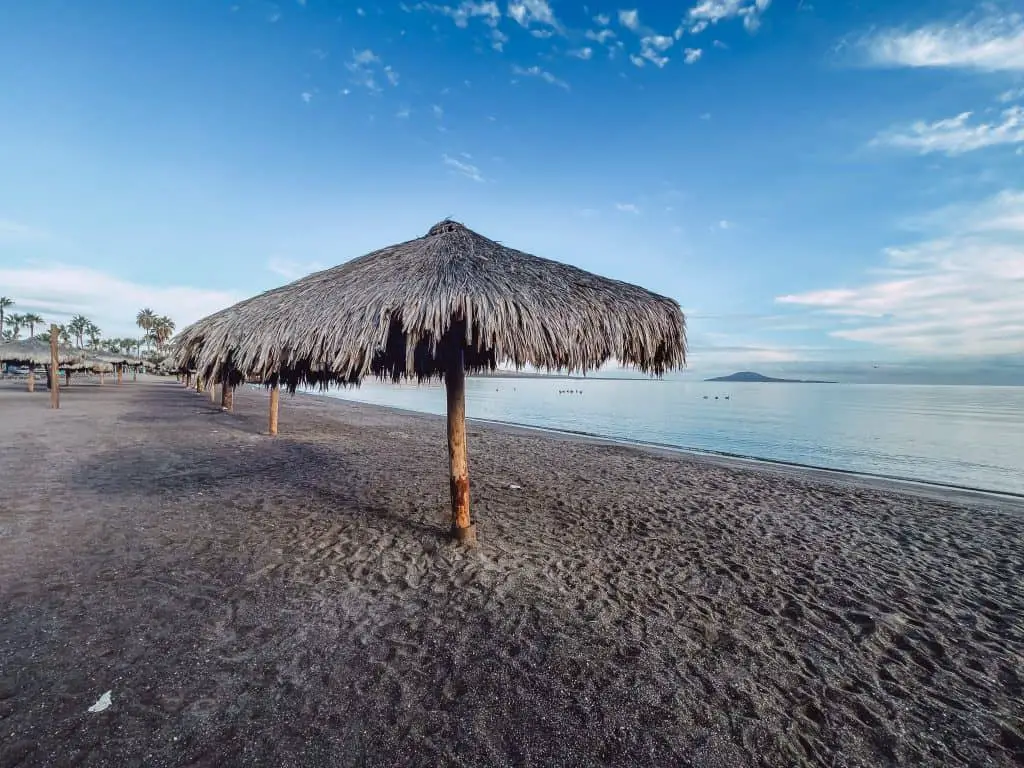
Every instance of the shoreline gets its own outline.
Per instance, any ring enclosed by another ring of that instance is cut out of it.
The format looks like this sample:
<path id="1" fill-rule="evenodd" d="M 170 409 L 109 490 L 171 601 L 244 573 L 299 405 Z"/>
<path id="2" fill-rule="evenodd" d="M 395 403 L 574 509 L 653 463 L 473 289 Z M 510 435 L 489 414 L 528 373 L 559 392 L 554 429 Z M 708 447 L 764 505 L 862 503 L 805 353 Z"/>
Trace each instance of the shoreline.
<path id="1" fill-rule="evenodd" d="M 823 479 L 833 482 L 860 485 L 878 490 L 910 493 L 940 500 L 950 500 L 968 503 L 973 500 L 994 502 L 1024 511 L 1024 494 L 896 476 L 819 466 L 784 460 L 759 457 L 609 436 L 581 431 L 543 427 L 515 422 L 467 417 L 467 424 L 474 423 L 513 433 L 540 433 L 555 439 L 569 440 L 597 444 L 609 444 L 659 455 L 677 456 L 686 460 L 699 461 L 727 468 L 744 468 L 793 476 L 803 475 L 812 480 Z M 316 392 L 297 391 L 296 395 L 355 404 L 365 407 L 440 420 L 444 420 L 444 415 Z M 261 390 L 262 385 L 250 385 Z"/>

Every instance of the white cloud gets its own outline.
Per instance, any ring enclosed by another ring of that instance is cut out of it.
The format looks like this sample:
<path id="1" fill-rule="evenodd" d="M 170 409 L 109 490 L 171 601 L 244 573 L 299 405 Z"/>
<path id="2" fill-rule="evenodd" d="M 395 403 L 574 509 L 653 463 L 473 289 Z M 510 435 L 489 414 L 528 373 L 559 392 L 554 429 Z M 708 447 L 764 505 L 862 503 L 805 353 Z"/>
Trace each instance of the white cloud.
<path id="1" fill-rule="evenodd" d="M 523 68 L 519 66 L 513 66 L 513 73 L 519 76 L 536 77 L 550 84 L 564 89 L 569 91 L 569 84 L 558 78 L 550 72 L 542 70 L 539 66 L 535 65 L 528 68 Z"/>
<path id="2" fill-rule="evenodd" d="M 694 64 L 702 57 L 702 49 L 686 48 L 684 51 L 684 60 L 686 64 Z"/>
<path id="3" fill-rule="evenodd" d="M 309 91 L 301 93 L 301 98 L 304 102 L 308 104 L 313 99 L 313 94 Z"/>
<path id="4" fill-rule="evenodd" d="M 266 266 L 267 270 L 289 281 L 293 281 L 306 275 L 326 269 L 328 265 L 324 265 L 317 262 L 302 262 L 281 257 L 272 257 L 268 261 Z"/>
<path id="5" fill-rule="evenodd" d="M 636 214 L 640 212 L 638 207 L 632 203 L 616 203 L 615 206 L 618 211 L 627 213 Z"/>
<path id="6" fill-rule="evenodd" d="M 1015 14 L 1006 16 L 991 15 L 975 21 L 964 21 L 953 24 L 935 24 L 912 30 L 885 30 L 862 41 L 869 62 L 877 65 L 919 68 L 923 67 L 973 69 L 983 71 L 1024 71 L 1024 17 Z"/>
<path id="7" fill-rule="evenodd" d="M 444 110 L 440 105 L 434 104 L 431 109 L 433 114 L 436 119 L 441 119 L 444 114 Z"/>
<path id="8" fill-rule="evenodd" d="M 480 18 L 486 23 L 496 27 L 501 17 L 501 12 L 497 3 L 492 1 L 478 2 L 471 0 L 466 0 L 456 5 L 449 6 L 430 3 L 419 3 L 412 7 L 416 10 L 423 10 L 444 15 L 450 17 L 459 28 L 467 28 L 470 18 Z"/>
<path id="9" fill-rule="evenodd" d="M 600 26 L 608 26 L 611 21 L 611 17 L 606 14 L 599 14 L 593 17 L 593 21 Z"/>
<path id="10" fill-rule="evenodd" d="M 477 166 L 454 157 L 444 154 L 442 157 L 444 164 L 451 168 L 458 173 L 477 182 L 483 182 L 484 180 Z M 468 155 L 463 156 L 468 159 Z"/>
<path id="11" fill-rule="evenodd" d="M 604 44 L 609 40 L 615 37 L 615 33 L 610 29 L 605 28 L 598 31 L 588 30 L 585 34 L 586 38 L 597 42 L 600 44 Z"/>
<path id="12" fill-rule="evenodd" d="M 999 95 L 998 100 L 1003 103 L 1007 103 L 1019 100 L 1024 98 L 1024 88 L 1018 88 L 1005 91 Z"/>
<path id="13" fill-rule="evenodd" d="M 1024 107 L 1014 106 L 1003 111 L 996 122 L 971 122 L 972 112 L 965 112 L 955 117 L 928 123 L 919 120 L 906 128 L 886 131 L 880 134 L 870 143 L 874 146 L 888 146 L 916 151 L 922 154 L 941 152 L 952 156 L 988 147 L 1024 143 Z"/>
<path id="14" fill-rule="evenodd" d="M 376 78 L 378 69 L 382 72 L 391 85 L 397 85 L 399 75 L 390 66 L 382 65 L 381 59 L 370 49 L 359 51 L 354 51 L 351 61 L 347 63 L 346 68 L 353 74 L 352 83 L 364 87 L 373 92 L 377 92 L 381 90 Z"/>
<path id="15" fill-rule="evenodd" d="M 689 24 L 689 30 L 691 34 L 699 34 L 709 27 L 723 21 L 735 18 L 741 18 L 746 29 L 751 32 L 755 31 L 759 28 L 761 17 L 771 4 L 771 0 L 700 0 L 695 6 L 690 9 L 683 24 Z"/>
<path id="16" fill-rule="evenodd" d="M 833 337 L 887 347 L 900 351 L 945 356 L 1024 354 L 1024 191 L 1008 190 L 976 205 L 940 211 L 929 218 L 934 229 L 931 238 L 903 247 L 886 250 L 887 267 L 876 272 L 877 278 L 854 287 L 834 288 L 778 297 L 778 302 L 810 309 L 845 320 L 844 326 L 831 332 Z"/>
<path id="17" fill-rule="evenodd" d="M 718 222 L 717 227 L 722 230 L 726 230 L 732 228 L 733 224 L 729 221 L 725 219 L 723 219 Z"/>
<path id="18" fill-rule="evenodd" d="M 523 27 L 528 27 L 534 23 L 546 25 L 556 28 L 560 28 L 560 24 L 556 18 L 547 0 L 511 0 L 508 4 L 508 15 Z"/>
<path id="19" fill-rule="evenodd" d="M 624 27 L 633 31 L 639 30 L 640 26 L 638 11 L 635 9 L 628 10 L 618 10 L 618 22 Z"/>
<path id="20" fill-rule="evenodd" d="M 411 109 L 405 106 L 400 108 L 398 112 L 396 113 L 396 117 L 400 119 L 408 119 L 411 114 Z"/>
<path id="21" fill-rule="evenodd" d="M 30 266 L 18 268 L 0 268 L 0 285 L 4 285 L 4 293 L 14 299 L 21 309 L 40 313 L 47 321 L 64 322 L 74 314 L 83 314 L 98 324 L 106 336 L 137 335 L 138 330 L 134 323 L 134 315 L 138 308 L 150 306 L 157 314 L 171 316 L 179 329 L 209 314 L 239 301 L 242 297 L 229 292 L 170 285 L 159 286 L 136 283 L 90 268 L 59 264 L 44 266 Z"/>
<path id="22" fill-rule="evenodd" d="M 578 49 L 569 50 L 568 55 L 585 60 L 592 59 L 593 49 L 589 47 L 583 47 Z"/>

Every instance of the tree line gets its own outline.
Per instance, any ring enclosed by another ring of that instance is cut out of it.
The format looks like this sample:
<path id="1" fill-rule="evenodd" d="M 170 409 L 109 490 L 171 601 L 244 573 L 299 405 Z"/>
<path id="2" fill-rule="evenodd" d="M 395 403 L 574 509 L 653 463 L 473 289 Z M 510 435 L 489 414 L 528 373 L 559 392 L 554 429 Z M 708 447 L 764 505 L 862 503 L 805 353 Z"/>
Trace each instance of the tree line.
<path id="1" fill-rule="evenodd" d="M 67 323 L 58 325 L 59 343 L 86 349 L 141 356 L 143 349 L 161 352 L 173 335 L 176 327 L 174 321 L 169 317 L 156 314 L 152 309 L 144 308 L 136 314 L 136 324 L 143 332 L 142 338 L 126 337 L 104 337 L 101 330 L 92 320 L 81 314 L 74 315 Z M 16 304 L 10 297 L 0 296 L 0 341 L 17 341 L 23 338 L 23 332 L 27 332 L 26 338 L 49 342 L 50 338 L 49 324 L 37 313 L 18 313 L 7 311 Z"/>

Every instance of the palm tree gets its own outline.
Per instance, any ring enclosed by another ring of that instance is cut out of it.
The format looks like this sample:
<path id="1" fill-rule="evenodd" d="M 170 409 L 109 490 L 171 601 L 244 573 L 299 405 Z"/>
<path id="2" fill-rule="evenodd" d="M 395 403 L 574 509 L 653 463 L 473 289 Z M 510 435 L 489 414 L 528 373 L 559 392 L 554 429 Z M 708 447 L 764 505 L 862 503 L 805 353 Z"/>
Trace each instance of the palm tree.
<path id="1" fill-rule="evenodd" d="M 10 329 L 9 334 L 10 340 L 19 340 L 21 329 L 25 323 L 24 316 L 19 314 L 12 314 L 7 315 L 4 322 Z"/>
<path id="2" fill-rule="evenodd" d="M 145 308 L 138 312 L 136 319 L 136 324 L 144 330 L 144 335 L 147 341 L 150 339 L 154 326 L 158 318 L 153 309 Z"/>
<path id="3" fill-rule="evenodd" d="M 78 314 L 73 316 L 70 322 L 67 326 L 68 333 L 76 340 L 78 348 L 82 348 L 84 344 L 84 337 L 91 323 L 85 316 Z"/>
<path id="4" fill-rule="evenodd" d="M 89 341 L 89 348 L 96 349 L 100 348 L 102 338 L 101 335 L 101 329 L 94 323 L 89 321 L 85 329 L 85 333 L 88 337 Z"/>
<path id="5" fill-rule="evenodd" d="M 164 344 L 171 338 L 175 329 L 175 322 L 166 316 L 159 316 L 154 322 L 152 328 L 152 333 L 153 337 L 156 342 L 158 350 L 162 349 Z"/>
<path id="6" fill-rule="evenodd" d="M 35 313 L 28 313 L 23 315 L 22 314 L 23 323 L 28 325 L 30 333 L 29 338 L 35 338 L 35 326 L 44 324 L 45 320 L 39 315 Z"/>
<path id="7" fill-rule="evenodd" d="M 5 323 L 5 310 L 9 307 L 13 306 L 15 302 L 7 296 L 0 296 L 0 332 L 2 334 Z"/>
<path id="8" fill-rule="evenodd" d="M 72 339 L 72 333 L 68 326 L 63 324 L 58 326 L 58 342 L 65 344 L 70 344 Z"/>

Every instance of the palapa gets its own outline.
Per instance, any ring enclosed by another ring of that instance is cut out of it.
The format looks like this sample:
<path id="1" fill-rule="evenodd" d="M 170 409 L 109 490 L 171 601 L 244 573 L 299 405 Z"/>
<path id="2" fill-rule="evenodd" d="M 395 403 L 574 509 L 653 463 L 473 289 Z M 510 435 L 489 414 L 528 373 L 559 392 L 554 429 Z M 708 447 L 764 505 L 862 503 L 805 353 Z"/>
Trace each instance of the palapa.
<path id="1" fill-rule="evenodd" d="M 271 386 L 355 384 L 370 374 L 390 380 L 444 378 L 447 390 L 453 533 L 460 539 L 472 539 L 464 418 L 464 373 L 494 370 L 499 364 L 586 373 L 613 359 L 657 376 L 686 364 L 685 318 L 676 301 L 631 284 L 598 276 L 578 268 L 518 251 L 482 236 L 455 221 L 445 220 L 432 227 L 424 237 L 388 247 L 240 302 L 186 328 L 176 337 L 176 365 L 217 379 L 255 375 Z"/>
<path id="2" fill-rule="evenodd" d="M 51 362 L 51 344 L 34 337 L 29 339 L 6 342 L 0 345 L 0 364 L 26 365 L 29 369 L 29 373 L 27 385 L 28 391 L 34 391 L 36 366 L 49 366 Z M 84 358 L 82 352 L 68 347 L 58 347 L 58 365 L 73 365 L 81 363 Z"/>

